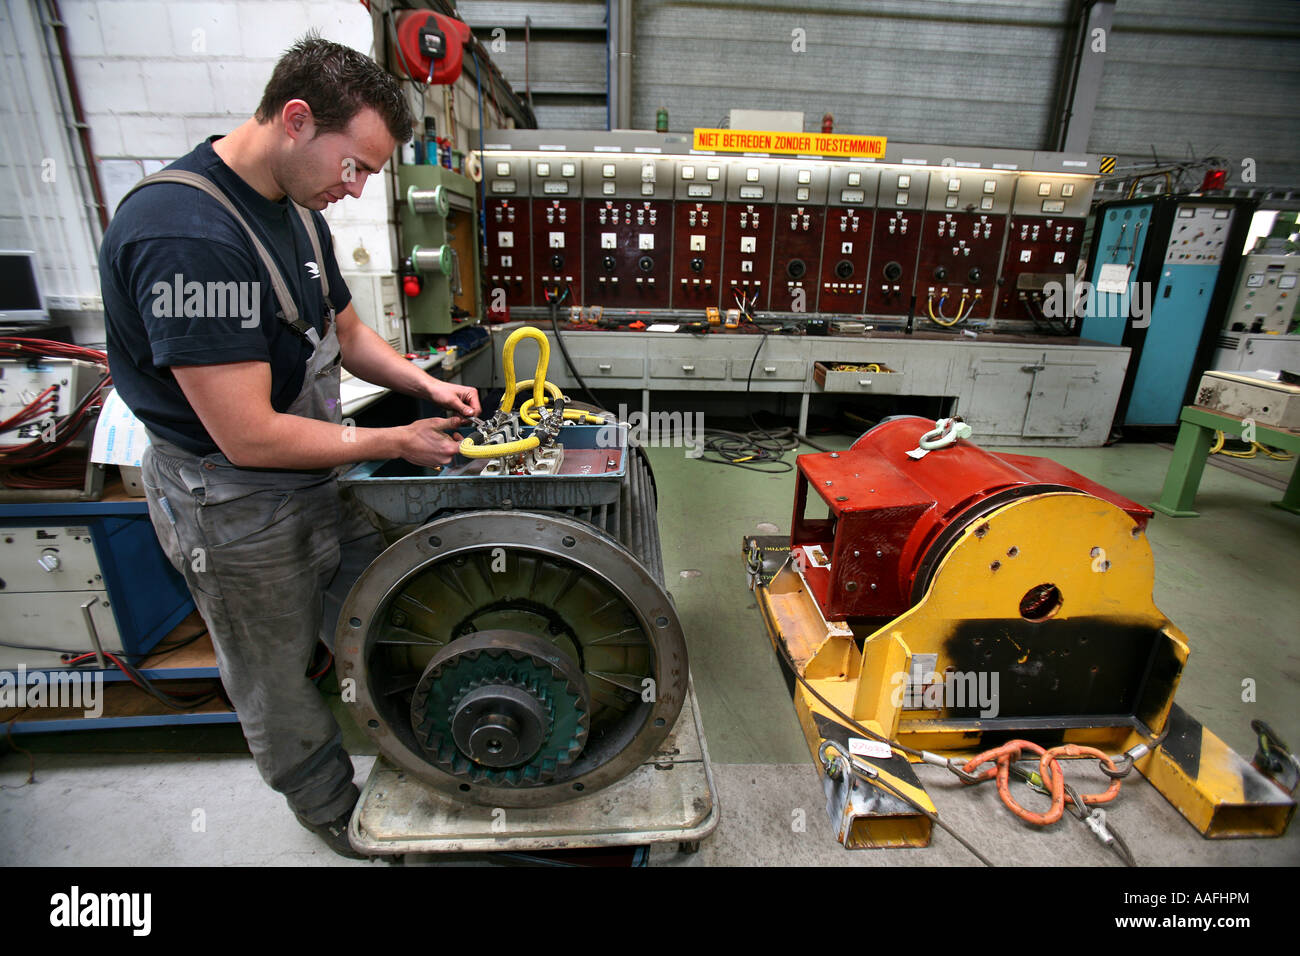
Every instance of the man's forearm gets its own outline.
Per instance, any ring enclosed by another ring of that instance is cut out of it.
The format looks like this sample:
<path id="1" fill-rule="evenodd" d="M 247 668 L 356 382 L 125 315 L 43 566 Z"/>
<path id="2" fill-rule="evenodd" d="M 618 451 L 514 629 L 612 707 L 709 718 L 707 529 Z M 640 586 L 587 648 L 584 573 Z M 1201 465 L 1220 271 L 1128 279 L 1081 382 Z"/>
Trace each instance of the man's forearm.
<path id="1" fill-rule="evenodd" d="M 360 428 L 349 425 L 340 425 L 278 412 L 253 433 L 247 434 L 239 441 L 238 446 L 223 449 L 232 463 L 240 467 L 285 469 L 289 470 L 326 468 L 363 461 L 402 457 L 401 428 Z"/>

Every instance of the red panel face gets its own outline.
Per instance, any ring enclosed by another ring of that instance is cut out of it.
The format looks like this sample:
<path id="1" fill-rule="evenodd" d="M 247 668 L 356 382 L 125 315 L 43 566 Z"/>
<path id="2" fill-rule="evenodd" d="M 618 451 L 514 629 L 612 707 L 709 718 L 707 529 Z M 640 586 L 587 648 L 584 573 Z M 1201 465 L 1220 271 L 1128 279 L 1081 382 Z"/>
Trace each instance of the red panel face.
<path id="1" fill-rule="evenodd" d="M 922 228 L 922 243 L 916 286 L 918 323 L 931 306 L 939 317 L 950 321 L 960 315 L 972 318 L 988 318 L 993 301 L 1006 216 L 989 213 L 943 212 L 927 212 Z"/>
<path id="2" fill-rule="evenodd" d="M 671 271 L 672 202 L 664 201 L 587 199 L 585 203 L 584 249 L 586 304 L 617 308 L 668 308 Z"/>
<path id="3" fill-rule="evenodd" d="M 858 314 L 862 312 L 870 262 L 872 226 L 875 213 L 872 209 L 857 207 L 831 207 L 827 209 L 818 304 L 818 311 Z"/>
<path id="4" fill-rule="evenodd" d="M 722 309 L 734 308 L 733 291 L 750 294 L 759 293 L 754 309 L 763 310 L 769 309 L 770 271 L 775 214 L 775 206 L 735 202 L 727 204 L 722 283 Z"/>
<path id="5" fill-rule="evenodd" d="M 770 308 L 776 311 L 813 312 L 818 310 L 818 280 L 821 270 L 821 254 L 825 217 L 825 207 L 793 204 L 781 204 L 776 207 L 776 220 L 774 230 L 774 254 Z"/>
<path id="6" fill-rule="evenodd" d="M 999 291 L 997 314 L 1000 319 L 1041 319 L 1042 285 L 1049 281 L 1065 282 L 1065 276 L 1074 274 L 1081 250 L 1085 220 L 1076 218 L 1047 218 L 1032 216 L 1012 217 L 1003 271 L 1005 281 Z"/>
<path id="7" fill-rule="evenodd" d="M 495 296 L 495 289 L 504 290 L 506 307 L 527 306 L 532 303 L 532 264 L 530 260 L 530 211 L 528 199 L 491 199 L 486 214 L 487 258 L 483 271 Z M 506 234 L 505 245 L 501 233 Z"/>
<path id="8" fill-rule="evenodd" d="M 581 223 L 582 201 L 574 199 L 555 200 L 549 199 L 532 199 L 534 302 L 539 305 L 546 304 L 544 289 L 549 286 L 568 286 L 570 291 L 566 306 L 582 304 L 583 273 L 582 268 Z"/>
<path id="9" fill-rule="evenodd" d="M 679 201 L 675 204 L 676 214 L 673 242 L 673 258 L 672 307 L 678 309 L 701 309 L 719 306 L 723 251 L 723 204 L 714 202 Z"/>
<path id="10" fill-rule="evenodd" d="M 915 276 L 915 265 L 921 240 L 923 211 L 880 210 L 875 219 L 873 233 L 873 245 L 867 289 L 866 312 L 872 314 L 905 316 L 908 312 Z"/>

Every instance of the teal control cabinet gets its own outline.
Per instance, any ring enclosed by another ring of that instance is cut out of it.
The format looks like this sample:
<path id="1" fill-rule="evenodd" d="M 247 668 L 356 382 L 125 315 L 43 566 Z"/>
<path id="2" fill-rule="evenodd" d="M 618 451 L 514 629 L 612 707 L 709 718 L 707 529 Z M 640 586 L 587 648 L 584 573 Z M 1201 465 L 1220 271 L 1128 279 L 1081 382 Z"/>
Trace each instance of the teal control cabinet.
<path id="1" fill-rule="evenodd" d="M 1107 203 L 1097 210 L 1090 257 L 1090 293 L 1084 300 L 1085 315 L 1080 332 L 1082 338 L 1132 348 L 1133 354 L 1115 418 L 1118 426 L 1174 426 L 1201 373 L 1208 368 L 1217 334 L 1235 279 L 1254 203 L 1250 200 L 1188 196 Z"/>

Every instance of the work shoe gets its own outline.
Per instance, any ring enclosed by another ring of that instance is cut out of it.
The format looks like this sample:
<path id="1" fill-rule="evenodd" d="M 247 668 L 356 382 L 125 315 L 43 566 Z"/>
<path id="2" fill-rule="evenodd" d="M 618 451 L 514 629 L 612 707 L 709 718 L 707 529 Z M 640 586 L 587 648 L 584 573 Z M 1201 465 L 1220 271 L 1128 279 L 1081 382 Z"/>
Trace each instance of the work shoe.
<path id="1" fill-rule="evenodd" d="M 295 813 L 295 817 L 302 826 L 316 834 L 337 854 L 350 859 L 362 860 L 371 859 L 368 855 L 360 853 L 351 847 L 348 837 L 348 827 L 353 810 L 349 810 L 333 820 L 322 824 L 313 824 Z"/>

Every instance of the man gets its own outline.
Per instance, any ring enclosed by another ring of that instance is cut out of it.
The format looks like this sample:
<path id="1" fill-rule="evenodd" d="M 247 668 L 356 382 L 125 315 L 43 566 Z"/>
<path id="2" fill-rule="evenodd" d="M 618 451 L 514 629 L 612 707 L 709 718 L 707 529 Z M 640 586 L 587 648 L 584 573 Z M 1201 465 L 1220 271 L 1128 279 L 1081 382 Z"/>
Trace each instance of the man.
<path id="1" fill-rule="evenodd" d="M 456 427 L 481 410 L 475 390 L 438 381 L 412 366 L 359 320 L 337 266 L 321 208 L 360 191 L 411 132 L 412 118 L 398 82 L 361 54 L 308 33 L 278 61 L 255 116 L 225 137 L 212 137 L 125 198 L 105 235 L 100 261 L 110 365 L 117 390 L 151 433 L 143 469 L 150 514 L 161 544 L 186 581 L 209 628 L 222 678 L 264 780 L 285 796 L 299 820 L 338 852 L 354 857 L 345 830 L 358 795 L 336 721 L 305 672 L 319 636 L 332 645 L 334 620 L 352 582 L 382 548 L 382 540 L 337 489 L 338 465 L 398 457 L 420 465 L 445 464 L 457 450 Z M 450 408 L 456 416 L 373 430 L 340 423 L 339 361 L 357 377 Z"/>

